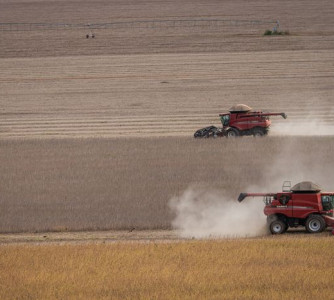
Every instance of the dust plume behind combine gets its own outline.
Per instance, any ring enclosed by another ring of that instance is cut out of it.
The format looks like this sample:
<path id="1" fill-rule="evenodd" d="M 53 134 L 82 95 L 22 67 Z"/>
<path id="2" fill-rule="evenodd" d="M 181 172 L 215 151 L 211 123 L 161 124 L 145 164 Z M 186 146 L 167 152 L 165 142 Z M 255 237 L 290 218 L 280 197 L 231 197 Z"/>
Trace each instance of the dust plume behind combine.
<path id="1" fill-rule="evenodd" d="M 287 111 L 288 118 L 285 120 L 273 120 L 270 132 L 271 135 L 296 136 L 334 136 L 334 125 L 332 121 L 332 118 L 334 111 L 331 105 L 325 107 L 319 106 L 319 103 L 323 103 L 326 101 L 323 99 L 314 98 L 311 103 L 304 103 L 302 106 L 303 110 L 295 110 L 295 108 L 291 111 Z M 295 99 L 291 98 L 291 103 L 296 103 Z"/>
<path id="2" fill-rule="evenodd" d="M 241 203 L 237 202 L 238 193 L 245 192 L 280 192 L 284 181 L 291 181 L 291 186 L 302 181 L 311 181 L 317 183 L 326 191 L 334 190 L 333 182 L 332 163 L 330 159 L 332 151 L 330 137 L 314 137 L 310 144 L 310 137 L 283 138 L 274 136 L 270 142 L 276 141 L 276 151 L 271 151 L 267 148 L 260 147 L 257 151 L 264 150 L 263 154 L 270 155 L 263 161 L 266 161 L 258 175 L 258 180 L 234 191 L 235 195 L 226 196 L 226 193 L 204 189 L 189 188 L 181 195 L 170 200 L 170 206 L 175 216 L 171 226 L 179 231 L 181 236 L 198 238 L 219 237 L 248 237 L 259 236 L 267 234 L 266 225 L 266 217 L 263 212 L 264 204 L 261 198 L 249 198 Z M 307 132 L 308 127 L 300 128 L 301 132 Z M 249 173 L 249 167 L 243 171 Z M 294 133 L 298 136 L 303 134 Z"/>
<path id="3" fill-rule="evenodd" d="M 271 127 L 270 134 L 276 136 L 276 135 L 289 136 L 330 136 L 334 135 L 334 125 L 323 123 L 319 120 L 315 120 L 310 117 L 309 121 L 295 122 L 292 120 L 286 120 L 286 122 L 277 124 L 273 123 Z"/>
<path id="4" fill-rule="evenodd" d="M 227 237 L 231 238 L 242 237 L 249 237 L 263 235 L 266 233 L 266 218 L 263 212 L 263 202 L 256 199 L 251 199 L 242 205 L 233 199 L 226 198 L 222 192 L 216 191 L 206 191 L 198 189 L 189 188 L 179 197 L 175 197 L 171 199 L 170 206 L 176 216 L 172 223 L 173 227 L 180 231 L 180 235 L 184 237 L 204 238 L 213 237 Z"/>

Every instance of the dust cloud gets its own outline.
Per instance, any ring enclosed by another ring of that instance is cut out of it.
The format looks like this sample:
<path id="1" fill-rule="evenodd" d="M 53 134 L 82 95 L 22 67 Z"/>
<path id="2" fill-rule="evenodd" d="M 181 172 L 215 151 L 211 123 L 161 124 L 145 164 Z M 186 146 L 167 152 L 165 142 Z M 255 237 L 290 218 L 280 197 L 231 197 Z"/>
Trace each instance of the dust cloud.
<path id="1" fill-rule="evenodd" d="M 240 175 L 241 184 L 231 187 L 235 197 L 231 198 L 221 191 L 214 191 L 189 187 L 179 197 L 175 197 L 170 200 L 169 205 L 175 216 L 172 222 L 173 228 L 178 230 L 181 236 L 191 238 L 225 237 L 229 238 L 261 236 L 267 234 L 266 217 L 263 212 L 264 204 L 261 197 L 249 197 L 241 203 L 237 202 L 238 193 L 242 192 L 263 193 L 276 193 L 282 191 L 282 185 L 284 181 L 290 181 L 292 186 L 303 181 L 311 181 L 321 186 L 324 191 L 333 191 L 333 171 L 334 161 L 332 160 L 333 146 L 332 137 L 323 137 L 315 140 L 311 137 L 288 137 L 265 141 L 273 143 L 278 150 L 269 153 L 266 147 L 258 147 L 263 154 L 263 165 L 257 181 L 252 184 L 247 183 L 242 173 Z M 245 186 L 241 191 L 240 186 Z"/>
<path id="2" fill-rule="evenodd" d="M 278 146 L 279 150 L 267 163 L 263 170 L 266 175 L 262 180 L 262 184 L 257 183 L 257 186 L 247 186 L 246 192 L 276 192 L 281 191 L 283 182 L 286 181 L 290 181 L 292 186 L 303 181 L 311 181 L 321 186 L 324 190 L 333 191 L 333 167 L 334 163 L 332 158 L 333 144 L 331 137 L 325 138 L 314 139 L 311 137 L 300 137 L 292 138 L 283 138 Z"/>
<path id="3" fill-rule="evenodd" d="M 260 198 L 254 199 L 250 198 L 240 204 L 236 199 L 226 199 L 221 191 L 206 191 L 190 188 L 188 188 L 181 196 L 172 198 L 169 203 L 170 207 L 175 214 L 175 218 L 172 223 L 173 228 L 178 230 L 182 237 L 206 238 L 213 237 L 225 237 L 229 238 L 246 237 L 251 237 L 263 235 L 267 234 L 266 225 L 266 217 L 263 212 L 264 204 Z"/>
<path id="4" fill-rule="evenodd" d="M 272 123 L 270 131 L 270 135 L 297 136 L 334 136 L 334 126 L 328 124 L 322 123 L 319 121 L 313 120 L 302 122 L 294 122 L 290 121 L 282 123 Z"/>

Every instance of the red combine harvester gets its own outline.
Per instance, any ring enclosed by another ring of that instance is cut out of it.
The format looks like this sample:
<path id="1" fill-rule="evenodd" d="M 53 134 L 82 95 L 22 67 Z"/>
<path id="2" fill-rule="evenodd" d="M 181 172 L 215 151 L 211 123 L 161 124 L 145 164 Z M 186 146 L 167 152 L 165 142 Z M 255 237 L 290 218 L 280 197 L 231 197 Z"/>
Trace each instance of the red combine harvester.
<path id="1" fill-rule="evenodd" d="M 288 116 L 284 113 L 272 113 L 257 111 L 251 111 L 251 109 L 248 105 L 240 104 L 230 108 L 229 113 L 219 114 L 223 126 L 222 128 L 211 126 L 200 129 L 195 132 L 194 137 L 197 138 L 222 137 L 224 136 L 231 137 L 246 136 L 244 135 L 262 136 L 267 135 L 271 124 L 269 117 L 272 116 L 282 116 L 285 120 Z"/>
<path id="2" fill-rule="evenodd" d="M 323 231 L 327 226 L 332 227 L 334 226 L 334 217 L 333 213 L 334 205 L 334 192 L 322 192 L 319 186 L 311 182 L 301 182 L 292 187 L 290 182 L 284 182 L 282 192 L 276 193 L 240 193 L 238 200 L 239 202 L 243 201 L 246 197 L 264 197 L 265 208 L 264 209 L 264 213 L 267 217 L 268 225 L 272 234 L 282 234 L 290 227 L 305 226 L 306 230 L 311 233 L 318 233 Z M 332 232 L 334 235 L 334 227 Z"/>

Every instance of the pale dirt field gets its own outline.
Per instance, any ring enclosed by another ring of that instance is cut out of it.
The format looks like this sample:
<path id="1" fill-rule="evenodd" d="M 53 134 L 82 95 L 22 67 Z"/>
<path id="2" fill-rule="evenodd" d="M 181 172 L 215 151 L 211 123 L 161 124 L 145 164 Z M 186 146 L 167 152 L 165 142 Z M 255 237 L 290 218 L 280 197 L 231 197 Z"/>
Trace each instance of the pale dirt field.
<path id="1" fill-rule="evenodd" d="M 334 10 L 332 0 L 281 1 L 213 0 L 206 1 L 198 0 L 166 1 L 162 0 L 148 1 L 143 0 L 109 1 L 81 1 L 76 0 L 66 1 L 17 1 L 1 0 L 0 22 L 25 23 L 54 23 L 87 24 L 156 20 L 221 19 L 231 21 L 258 21 L 252 25 L 241 23 L 234 24 L 224 23 L 217 26 L 192 26 L 188 24 L 184 26 L 161 28 L 149 28 L 144 24 L 142 29 L 138 25 L 108 30 L 100 29 L 96 31 L 96 39 L 85 40 L 87 30 L 83 29 L 79 30 L 18 32 L 2 32 L 0 57 L 28 57 L 82 55 L 169 53 L 234 52 L 242 51 L 285 50 L 328 50 L 333 48 L 334 21 L 332 17 Z M 261 38 L 264 31 L 272 28 L 276 20 L 279 20 L 282 30 L 289 30 L 291 35 L 283 38 L 267 39 Z"/>
<path id="2" fill-rule="evenodd" d="M 122 242 L 143 243 L 172 243 L 192 240 L 195 238 L 188 237 L 190 238 L 180 237 L 179 231 L 173 230 L 159 230 L 127 231 L 118 230 L 114 231 L 90 231 L 68 232 L 56 232 L 34 233 L 16 233 L 0 234 L 0 245 L 17 244 L 32 244 L 36 245 L 49 244 L 66 244 L 101 243 L 118 243 Z M 267 236 L 252 238 L 247 238 L 252 240 L 256 239 L 258 240 L 272 238 L 285 240 L 290 238 L 296 240 L 301 239 L 310 238 L 310 234 L 307 234 L 303 229 L 290 229 L 287 233 L 279 237 Z M 322 233 L 312 236 L 314 238 L 328 237 L 332 236 L 330 228 Z M 203 240 L 210 240 L 225 239 L 224 237 L 212 237 Z M 228 236 L 226 239 L 231 240 Z"/>
<path id="3" fill-rule="evenodd" d="M 199 128 L 213 124 L 219 126 L 219 113 L 225 111 L 235 103 L 246 103 L 256 109 L 283 111 L 288 114 L 288 121 L 276 118 L 273 123 L 306 121 L 310 119 L 332 124 L 334 120 L 331 106 L 334 86 L 334 54 L 332 50 L 309 51 L 290 51 L 188 54 L 162 54 L 140 55 L 42 58 L 27 59 L 23 58 L 0 59 L 1 105 L 0 138 L 31 137 L 86 137 L 172 136 L 190 136 Z"/>
<path id="4" fill-rule="evenodd" d="M 276 192 L 281 191 L 283 180 L 291 180 L 293 184 L 305 180 L 310 180 L 318 183 L 327 191 L 333 190 L 332 172 L 334 165 L 332 158 L 333 154 L 334 141 L 332 137 L 269 137 L 259 140 L 252 137 L 246 137 L 238 140 L 224 139 L 197 140 L 191 137 L 129 138 L 67 139 L 9 139 L 1 141 L 0 146 L 0 233 L 23 232 L 117 230 L 130 230 L 135 227 L 135 232 L 142 230 L 171 229 L 176 213 L 170 206 L 170 199 L 175 198 L 182 200 L 185 191 L 219 192 L 219 204 L 230 200 L 235 204 L 240 192 Z M 214 204 L 203 195 L 201 199 L 209 206 Z M 258 198 L 259 204 L 263 200 Z"/>
<path id="5" fill-rule="evenodd" d="M 57 232 L 35 233 L 0 234 L 0 244 L 9 244 L 24 243 L 41 244 L 58 243 L 56 244 L 69 243 L 85 243 L 89 242 L 102 243 L 123 242 L 127 241 L 136 242 L 175 242 L 184 240 L 188 240 L 180 237 L 176 231 L 166 230 L 162 230 L 128 231 L 130 230 L 124 231 L 119 230 L 115 231 L 93 231 L 71 232 Z M 323 233 L 322 236 L 326 234 Z"/>
<path id="6" fill-rule="evenodd" d="M 185 26 L 174 28 L 140 28 L 102 29 L 96 32 L 96 38 L 86 40 L 85 35 L 87 30 L 72 30 L 0 31 L 0 138 L 33 137 L 53 137 L 178 136 L 190 136 L 197 129 L 211 124 L 219 125 L 218 114 L 236 103 L 245 103 L 256 109 L 285 111 L 289 116 L 288 122 L 305 121 L 305 112 L 309 119 L 332 123 L 332 99 L 334 84 L 334 22 L 332 17 L 334 9 L 333 1 L 204 1 L 185 1 L 120 1 L 79 1 L 42 1 L 32 2 L 0 1 L 1 6 L 0 15 L 1 22 L 95 23 L 160 19 L 219 19 L 270 22 L 279 19 L 282 30 L 290 30 L 290 36 L 263 37 L 264 30 L 273 27 L 274 23 L 262 23 L 249 25 Z"/>
<path id="7" fill-rule="evenodd" d="M 224 181 L 223 189 L 233 183 L 233 194 L 245 185 L 267 183 L 271 179 L 259 174 L 272 163 L 276 163 L 283 143 L 280 138 L 258 143 L 248 140 L 235 142 L 214 141 L 194 147 L 193 141 L 181 142 L 178 138 L 190 139 L 196 129 L 209 125 L 219 125 L 218 114 L 236 103 L 245 103 L 256 109 L 284 111 L 288 114 L 288 120 L 274 119 L 276 126 L 288 122 L 292 125 L 303 121 L 333 126 L 334 52 L 334 2 L 329 0 L 317 1 L 152 1 L 12 1 L 0 0 L 0 22 L 94 23 L 147 20 L 194 19 L 204 18 L 269 22 L 256 25 L 231 25 L 166 28 L 123 28 L 115 30 L 104 29 L 96 30 L 96 39 L 85 39 L 87 30 L 0 31 L 0 112 L 1 204 L 13 203 L 5 208 L 7 217 L 2 219 L 3 231 L 25 231 L 20 226 L 28 223 L 36 207 L 39 217 L 32 220 L 28 231 L 48 229 L 61 231 L 69 224 L 74 224 L 74 228 L 98 228 L 126 224 L 133 219 L 145 228 L 148 212 L 144 210 L 157 198 L 162 201 L 153 205 L 155 211 L 162 211 L 162 219 L 151 221 L 160 228 L 167 228 L 171 218 L 166 205 L 170 197 L 197 182 L 212 186 Z M 332 147 L 332 137 L 316 142 L 325 143 L 320 150 L 311 138 L 294 143 L 287 154 L 290 165 L 306 172 L 307 154 L 319 162 L 316 173 L 329 187 L 330 176 L 320 177 L 320 172 L 328 163 Z M 128 220 L 121 205 L 116 207 L 123 212 L 116 221 L 106 219 L 111 208 L 108 202 L 110 197 L 118 203 L 123 197 L 129 202 L 140 199 L 132 210 L 140 209 L 140 215 Z M 281 29 L 291 31 L 289 36 L 263 37 L 264 30 L 271 29 L 276 19 L 280 20 Z M 122 197 L 111 197 L 116 185 L 125 178 L 138 185 L 135 190 L 122 183 L 117 190 Z M 88 203 L 96 193 L 100 193 L 94 203 L 103 204 L 94 215 Z M 93 214 L 79 217 L 73 222 L 71 217 L 76 215 L 78 207 Z M 104 137 L 102 148 L 91 146 L 95 137 Z M 303 154 L 300 162 L 293 164 L 298 155 L 293 147 L 297 147 Z M 51 213 L 54 218 L 44 213 L 58 203 L 62 205 Z M 108 157 L 108 146 L 112 146 L 116 162 Z M 173 163 L 169 162 L 182 150 L 183 154 Z M 280 182 L 288 177 L 283 172 L 279 172 Z M 169 155 L 165 144 L 174 145 Z M 156 163 L 147 163 L 152 153 Z M 244 160 L 245 154 L 252 158 L 250 163 Z M 137 165 L 133 155 L 138 155 L 140 164 Z M 157 184 L 163 185 L 162 197 Z M 68 199 L 74 203 L 68 211 Z M 124 137 L 123 145 L 115 138 Z M 7 216 L 20 216 L 19 221 Z M 221 159 L 231 159 L 227 165 Z M 188 162 L 192 167 L 184 172 Z M 173 179 L 175 171 L 181 176 Z M 233 168 L 237 160 L 241 166 Z M 92 185 L 87 193 L 87 182 Z M 163 136 L 164 141 L 153 140 Z M 144 137 L 139 143 L 137 137 Z M 64 155 L 73 161 L 64 159 Z"/>

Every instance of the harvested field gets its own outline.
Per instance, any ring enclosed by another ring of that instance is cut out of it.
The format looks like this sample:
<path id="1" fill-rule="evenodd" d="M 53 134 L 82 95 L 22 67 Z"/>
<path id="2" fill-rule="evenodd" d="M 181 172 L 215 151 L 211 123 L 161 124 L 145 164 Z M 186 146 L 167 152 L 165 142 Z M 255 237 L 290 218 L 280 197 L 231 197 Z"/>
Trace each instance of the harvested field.
<path id="1" fill-rule="evenodd" d="M 334 140 L 332 137 L 270 137 L 258 140 L 251 137 L 235 140 L 224 139 L 196 140 L 190 137 L 167 137 L 163 138 L 95 139 L 71 139 L 3 140 L 0 144 L 0 187 L 1 193 L 0 232 L 26 232 L 116 229 L 170 229 L 174 216 L 168 204 L 170 199 L 175 196 L 180 197 L 188 188 L 219 192 L 223 202 L 227 199 L 236 200 L 240 192 L 271 192 L 280 191 L 283 180 L 291 180 L 295 183 L 304 180 L 311 180 L 319 183 L 327 190 L 333 190 L 331 172 L 333 168 L 332 152 Z"/>
<path id="2" fill-rule="evenodd" d="M 334 85 L 333 2 L 328 0 L 318 1 L 226 1 L 120 1 L 1 1 L 0 46 L 0 137 L 1 205 L 0 232 L 6 232 L 126 229 L 134 227 L 142 229 L 169 229 L 173 215 L 168 206 L 169 200 L 194 186 L 220 190 L 226 197 L 234 199 L 241 190 L 249 188 L 279 190 L 283 179 L 299 181 L 305 178 L 316 181 L 328 189 L 332 189 L 330 171 L 333 128 L 332 99 Z M 193 141 L 192 135 L 196 129 L 210 125 L 219 125 L 218 114 L 236 103 L 245 103 L 256 109 L 287 112 L 288 120 L 275 119 L 269 139 L 259 141 L 248 138 L 240 140 Z M 112 24 L 123 24 L 120 28 L 104 26 L 96 31 L 96 38 L 86 39 L 88 24 Z M 280 20 L 280 29 L 291 31 L 287 36 L 262 36 L 265 30 L 275 25 Z M 59 30 L 47 30 L 46 24 L 60 24 Z M 284 138 L 288 135 L 310 135 L 306 138 Z M 84 24 L 75 28 L 63 24 Z M 328 135 L 317 139 L 311 135 Z"/>
<path id="3" fill-rule="evenodd" d="M 0 78 L 2 106 L 0 124 L 0 138 L 35 137 L 86 137 L 179 136 L 190 136 L 199 128 L 213 124 L 219 126 L 219 113 L 224 111 L 235 103 L 246 103 L 256 109 L 283 111 L 288 114 L 288 120 L 275 119 L 276 127 L 285 122 L 293 127 L 295 123 L 304 122 L 334 125 L 331 102 L 334 89 L 334 51 L 284 51 L 249 53 L 181 54 L 80 57 L 21 59 L 0 59 Z"/>
<path id="4" fill-rule="evenodd" d="M 218 114 L 236 103 L 245 103 L 256 109 L 285 111 L 289 116 L 288 122 L 322 123 L 333 125 L 332 100 L 334 81 L 333 2 L 328 0 L 316 1 L 226 1 L 153 1 L 79 1 L 33 1 L 7 1 L 1 0 L 0 20 L 5 23 L 34 23 L 40 26 L 27 26 L 26 31 L 18 31 L 16 25 L 0 25 L 0 138 L 110 137 L 189 136 L 197 129 L 212 124 L 219 125 Z M 97 30 L 95 39 L 85 39 L 86 29 L 43 30 L 43 24 L 109 24 L 115 22 L 132 22 L 128 27 Z M 265 30 L 275 25 L 276 20 L 280 21 L 281 30 L 290 30 L 290 36 L 267 37 L 263 36 Z M 168 20 L 226 20 L 221 22 L 176 23 L 175 27 L 163 27 Z M 150 20 L 144 28 L 138 25 Z"/>
<path id="5" fill-rule="evenodd" d="M 37 23 L 42 30 L 32 30 L 28 24 L 25 31 L 16 31 L 16 26 L 12 26 L 12 31 L 1 31 L 1 40 L 0 57 L 34 57 L 80 55 L 138 54 L 159 53 L 185 53 L 222 52 L 292 50 L 328 50 L 333 48 L 334 21 L 332 17 L 334 12 L 332 0 L 315 1 L 311 0 L 301 1 L 228 0 L 221 1 L 215 0 L 204 1 L 200 0 L 165 1 L 163 0 L 147 1 L 128 0 L 124 1 L 79 1 L 75 0 L 65 1 L 10 1 L 1 0 L 0 22 L 21 23 Z M 43 30 L 42 23 L 61 24 L 96 24 L 128 22 L 143 22 L 149 20 L 190 20 L 190 23 L 157 25 L 136 23 L 104 29 L 95 30 L 96 38 L 86 40 L 85 35 L 90 32 L 89 28 L 83 29 Z M 282 30 L 290 30 L 290 36 L 270 39 L 261 37 L 266 29 L 272 29 L 278 19 Z M 202 24 L 191 22 L 196 19 L 226 20 L 218 24 L 214 22 Z M 0 29 L 8 29 L 7 25 Z"/>

